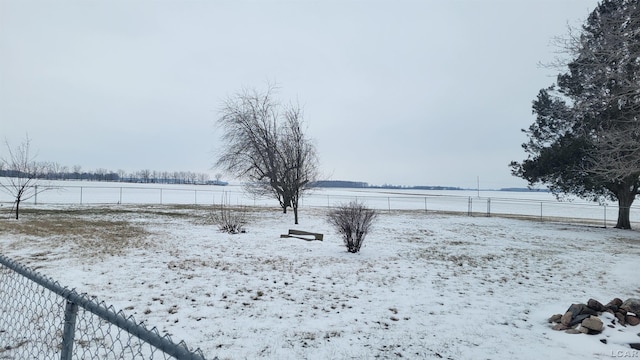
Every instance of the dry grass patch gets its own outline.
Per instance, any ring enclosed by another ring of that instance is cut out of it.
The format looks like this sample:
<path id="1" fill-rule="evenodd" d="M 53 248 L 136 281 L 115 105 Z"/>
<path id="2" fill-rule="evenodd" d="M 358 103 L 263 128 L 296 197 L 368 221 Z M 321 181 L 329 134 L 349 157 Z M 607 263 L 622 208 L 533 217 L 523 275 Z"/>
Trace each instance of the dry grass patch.
<path id="1" fill-rule="evenodd" d="M 77 213 L 73 211 L 59 211 L 49 210 L 31 214 L 17 221 L 13 219 L 0 219 L 0 233 L 11 234 L 12 242 L 6 245 L 13 248 L 19 248 L 23 246 L 24 242 L 37 243 L 39 248 L 44 249 L 65 246 L 72 252 L 88 257 L 112 255 L 119 255 L 131 249 L 138 249 L 150 247 L 151 242 L 147 240 L 150 234 L 142 225 L 133 223 L 108 211 L 99 215 L 94 210 L 88 213 Z"/>

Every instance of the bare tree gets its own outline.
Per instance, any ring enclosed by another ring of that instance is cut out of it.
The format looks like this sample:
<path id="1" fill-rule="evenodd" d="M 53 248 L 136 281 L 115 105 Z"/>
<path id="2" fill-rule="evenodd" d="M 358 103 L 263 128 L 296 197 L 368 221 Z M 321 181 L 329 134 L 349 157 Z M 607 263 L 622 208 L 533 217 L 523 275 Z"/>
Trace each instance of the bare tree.
<path id="1" fill-rule="evenodd" d="M 201 184 L 205 184 L 209 179 L 209 175 L 206 173 L 198 173 L 197 175 L 198 181 L 197 179 L 197 183 Z"/>
<path id="2" fill-rule="evenodd" d="M 306 190 L 310 188 L 311 183 L 317 179 L 318 171 L 317 166 L 318 162 L 316 150 L 312 142 L 305 137 L 302 127 L 302 112 L 299 106 L 290 106 L 284 113 L 285 120 L 282 129 L 282 133 L 280 141 L 280 152 L 282 159 L 282 172 L 281 179 L 284 184 L 283 189 L 283 196 L 287 202 L 289 202 L 294 212 L 295 224 L 298 224 L 298 211 L 299 201 Z"/>
<path id="3" fill-rule="evenodd" d="M 42 162 L 41 165 L 44 173 L 43 175 L 48 179 L 53 179 L 58 178 L 61 170 L 61 165 L 55 162 Z"/>
<path id="4" fill-rule="evenodd" d="M 594 163 L 588 172 L 607 178 L 612 181 L 622 181 L 627 178 L 640 174 L 640 124 L 634 124 L 624 129 L 611 129 L 607 131 L 600 131 L 594 134 L 594 147 L 589 154 Z"/>
<path id="5" fill-rule="evenodd" d="M 72 169 L 73 173 L 74 179 L 81 179 L 82 171 L 82 167 L 79 165 L 74 165 Z"/>
<path id="6" fill-rule="evenodd" d="M 595 143 L 590 155 L 594 164 L 590 173 L 615 181 L 619 181 L 631 177 L 637 177 L 640 173 L 640 22 L 640 5 L 637 1 L 619 0 L 614 2 L 600 4 L 601 11 L 592 13 L 592 17 L 598 16 L 595 35 L 573 38 L 572 52 L 580 61 L 578 65 L 587 69 L 591 77 L 586 86 L 598 85 L 583 105 L 584 112 L 596 114 L 608 114 L 612 119 L 608 126 L 598 128 L 592 135 Z"/>
<path id="7" fill-rule="evenodd" d="M 139 176 L 142 180 L 142 182 L 147 183 L 149 183 L 152 175 L 151 174 L 151 170 L 147 169 L 146 169 L 139 171 Z"/>
<path id="8" fill-rule="evenodd" d="M 0 189 L 14 198 L 15 219 L 19 219 L 19 211 L 21 202 L 37 196 L 37 194 L 48 189 L 48 186 L 38 186 L 44 169 L 42 164 L 35 161 L 35 155 L 31 155 L 30 140 L 27 135 L 24 142 L 14 148 L 10 144 L 6 139 L 5 143 L 9 157 L 3 157 L 0 161 L 9 172 L 8 177 L 0 180 Z"/>
<path id="9" fill-rule="evenodd" d="M 298 203 L 303 193 L 315 179 L 317 171 L 317 158 L 315 148 L 302 130 L 302 113 L 299 107 L 291 106 L 282 110 L 282 106 L 275 100 L 275 87 L 269 86 L 265 92 L 246 89 L 225 101 L 221 111 L 222 115 L 218 122 L 223 131 L 223 147 L 222 152 L 215 166 L 237 177 L 248 181 L 248 191 L 256 195 L 269 195 L 277 199 L 285 214 L 290 206 L 294 209 L 295 223 L 298 224 Z"/>
<path id="10" fill-rule="evenodd" d="M 117 174 L 118 174 L 119 181 L 123 181 L 126 176 L 126 171 L 122 169 L 118 169 L 120 170 L 117 170 Z"/>
<path id="11" fill-rule="evenodd" d="M 585 172 L 615 181 L 635 176 L 640 172 L 640 88 L 640 4 L 633 0 L 610 0 L 599 4 L 589 17 L 585 25 L 580 28 L 568 26 L 567 35 L 555 37 L 553 43 L 556 47 L 558 56 L 552 63 L 542 65 L 568 73 L 559 76 L 558 80 L 579 89 L 580 97 L 575 96 L 576 92 L 563 91 L 564 95 L 571 96 L 572 109 L 581 119 L 600 118 L 605 115 L 609 118 L 606 126 L 599 126 L 583 135 L 593 140 L 593 145 L 588 154 L 591 161 L 588 168 L 584 168 Z M 569 81 L 571 72 L 581 75 L 574 75 L 578 80 Z"/>

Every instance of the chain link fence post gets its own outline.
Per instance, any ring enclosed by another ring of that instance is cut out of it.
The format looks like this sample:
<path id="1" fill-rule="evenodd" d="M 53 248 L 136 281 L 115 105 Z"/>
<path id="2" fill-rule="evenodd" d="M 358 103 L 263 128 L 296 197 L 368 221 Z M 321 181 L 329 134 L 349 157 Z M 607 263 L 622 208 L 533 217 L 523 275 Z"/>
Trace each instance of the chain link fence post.
<path id="1" fill-rule="evenodd" d="M 540 202 L 540 222 L 543 222 L 543 204 L 544 203 Z"/>
<path id="2" fill-rule="evenodd" d="M 61 360 L 72 360 L 74 339 L 75 338 L 76 316 L 77 316 L 78 308 L 77 304 L 67 300 L 65 308 L 63 334 L 62 341 L 61 356 Z"/>
<path id="3" fill-rule="evenodd" d="M 487 217 L 490 217 L 491 215 L 491 198 L 487 198 Z"/>

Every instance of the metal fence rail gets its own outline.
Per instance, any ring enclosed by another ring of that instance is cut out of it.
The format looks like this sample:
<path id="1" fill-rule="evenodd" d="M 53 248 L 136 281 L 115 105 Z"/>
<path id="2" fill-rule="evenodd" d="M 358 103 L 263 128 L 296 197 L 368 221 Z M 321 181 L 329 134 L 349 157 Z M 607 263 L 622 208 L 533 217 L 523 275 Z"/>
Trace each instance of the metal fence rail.
<path id="1" fill-rule="evenodd" d="M 161 336 L 156 328 L 148 329 L 123 313 L 67 288 L 0 254 L 0 359 L 60 359 L 64 360 L 79 359 L 152 359 L 205 360 L 201 350 L 191 351 L 184 342 L 174 343 L 168 335 Z"/>

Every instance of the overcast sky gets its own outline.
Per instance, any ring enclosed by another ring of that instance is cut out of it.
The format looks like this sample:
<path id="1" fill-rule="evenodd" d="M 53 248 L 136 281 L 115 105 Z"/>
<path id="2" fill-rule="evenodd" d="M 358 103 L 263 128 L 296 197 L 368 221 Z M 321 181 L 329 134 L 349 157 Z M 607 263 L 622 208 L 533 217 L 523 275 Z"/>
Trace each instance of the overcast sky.
<path id="1" fill-rule="evenodd" d="M 557 71 L 537 66 L 556 57 L 551 39 L 567 34 L 567 25 L 580 25 L 597 4 L 597 0 L 573 0 L 273 1 L 205 1 L 91 0 L 65 1 L 0 0 L 0 136 L 17 145 L 28 133 L 41 161 L 54 161 L 67 166 L 81 165 L 83 169 L 187 171 L 217 173 L 211 170 L 220 133 L 215 125 L 223 99 L 244 87 L 263 89 L 269 80 L 280 85 L 279 100 L 298 102 L 303 106 L 308 135 L 317 141 L 322 173 L 329 179 L 363 181 L 373 184 L 422 185 L 446 185 L 475 188 L 478 176 L 482 188 L 526 186 L 526 182 L 510 175 L 508 162 L 526 158 L 520 144 L 527 139 L 519 130 L 532 124 L 531 103 L 540 89 L 553 84 Z"/>

